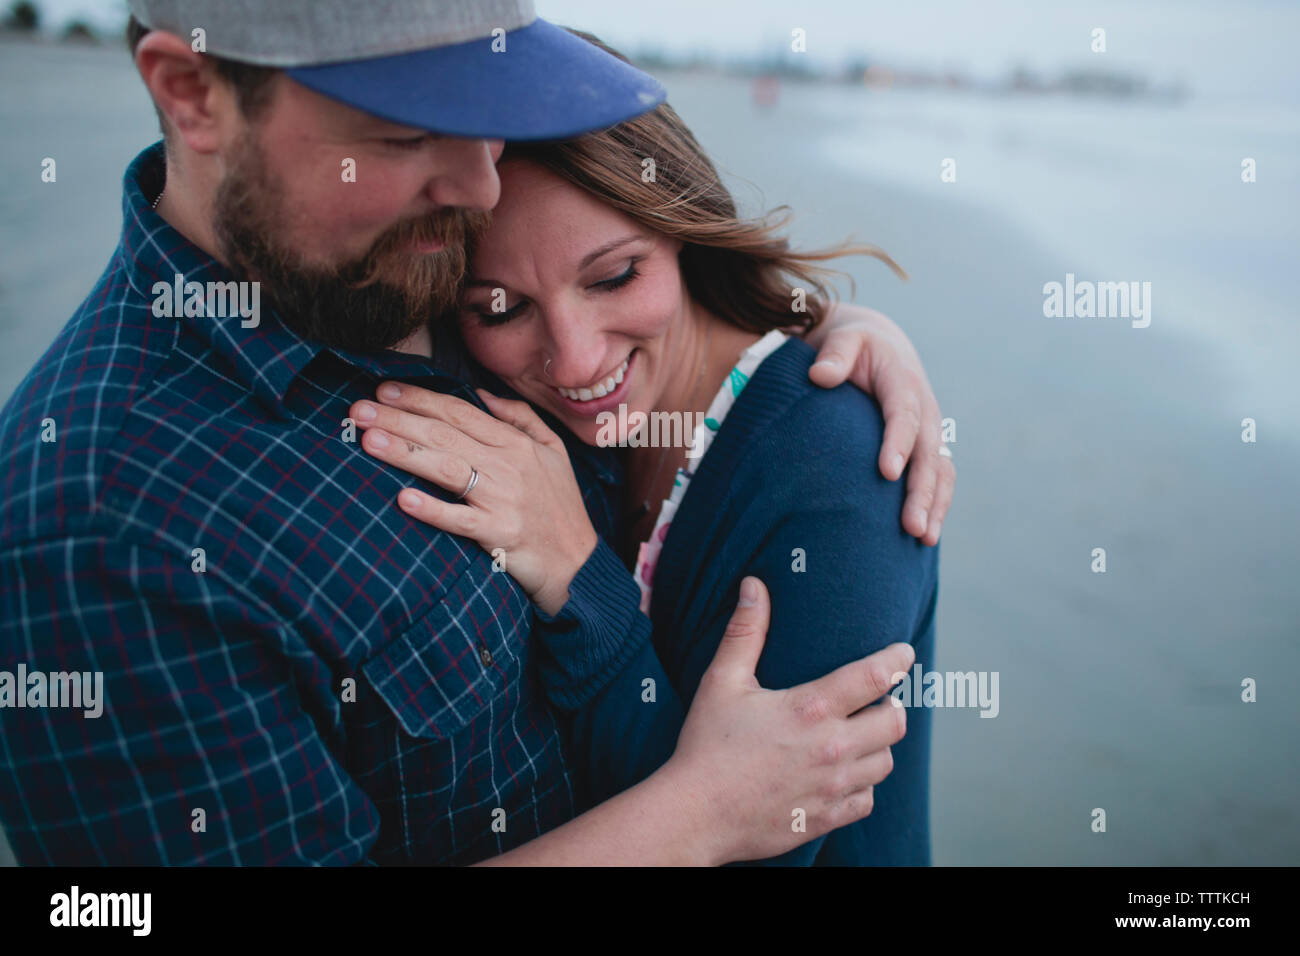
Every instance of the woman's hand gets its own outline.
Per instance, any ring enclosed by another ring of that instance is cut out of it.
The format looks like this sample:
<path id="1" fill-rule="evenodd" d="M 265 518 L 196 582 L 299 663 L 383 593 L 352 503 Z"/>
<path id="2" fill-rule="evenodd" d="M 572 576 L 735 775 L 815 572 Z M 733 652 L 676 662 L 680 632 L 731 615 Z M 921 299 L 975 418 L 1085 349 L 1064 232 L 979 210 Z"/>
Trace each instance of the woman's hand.
<path id="1" fill-rule="evenodd" d="M 886 425 L 878 462 L 883 477 L 897 481 L 909 459 L 911 463 L 902 523 L 906 531 L 930 545 L 937 544 L 945 516 L 951 503 L 956 475 L 951 455 L 941 441 L 941 418 L 939 406 L 917 351 L 903 331 L 888 317 L 867 307 L 837 303 L 828 314 L 826 321 L 804 339 L 820 351 L 809 373 L 813 383 L 830 389 L 848 380 L 878 400 Z"/>
<path id="2" fill-rule="evenodd" d="M 398 504 L 406 513 L 439 529 L 473 539 L 499 560 L 544 613 L 557 614 L 568 600 L 570 582 L 595 549 L 598 540 L 588 516 L 563 443 L 526 403 L 502 399 L 478 390 L 494 417 L 460 399 L 404 383 L 384 382 L 377 391 L 378 402 L 357 401 L 349 414 L 363 428 L 362 447 L 371 455 L 462 496 L 476 471 L 477 477 L 461 501 L 452 504 L 408 487 L 398 495 Z"/>

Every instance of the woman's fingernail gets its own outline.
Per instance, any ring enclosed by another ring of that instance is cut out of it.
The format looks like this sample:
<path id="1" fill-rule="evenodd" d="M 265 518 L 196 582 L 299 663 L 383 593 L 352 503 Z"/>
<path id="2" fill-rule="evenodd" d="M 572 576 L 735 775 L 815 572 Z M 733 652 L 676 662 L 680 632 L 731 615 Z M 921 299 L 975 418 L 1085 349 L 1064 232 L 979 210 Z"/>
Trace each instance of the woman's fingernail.
<path id="1" fill-rule="evenodd" d="M 411 510 L 418 510 L 421 504 L 420 495 L 413 491 L 408 490 L 402 492 L 399 496 L 399 502 L 404 509 Z"/>
<path id="2" fill-rule="evenodd" d="M 901 475 L 904 465 L 904 459 L 902 455 L 896 453 L 892 459 L 892 468 L 897 474 Z"/>
<path id="3" fill-rule="evenodd" d="M 920 509 L 913 509 L 912 513 L 915 520 L 919 525 L 919 533 L 924 535 L 928 522 L 928 514 Z"/>
<path id="4" fill-rule="evenodd" d="M 395 400 L 400 398 L 401 390 L 396 384 L 390 383 L 384 383 L 378 390 L 378 396 L 385 400 Z"/>
<path id="5" fill-rule="evenodd" d="M 371 445 L 376 448 L 383 449 L 389 447 L 390 443 L 389 439 L 383 432 L 377 431 L 371 431 L 369 434 Z"/>
<path id="6" fill-rule="evenodd" d="M 758 599 L 758 590 L 755 581 L 751 578 L 746 577 L 742 582 L 740 589 L 740 595 L 737 607 L 749 607 L 755 605 Z"/>
<path id="7" fill-rule="evenodd" d="M 832 356 L 818 359 L 814 364 L 817 365 L 827 365 L 837 370 L 843 368 L 843 360 L 837 356 Z"/>
<path id="8" fill-rule="evenodd" d="M 377 409 L 372 405 L 366 402 L 362 402 L 357 404 L 356 413 L 356 417 L 359 422 L 369 422 L 374 420 L 377 415 Z"/>

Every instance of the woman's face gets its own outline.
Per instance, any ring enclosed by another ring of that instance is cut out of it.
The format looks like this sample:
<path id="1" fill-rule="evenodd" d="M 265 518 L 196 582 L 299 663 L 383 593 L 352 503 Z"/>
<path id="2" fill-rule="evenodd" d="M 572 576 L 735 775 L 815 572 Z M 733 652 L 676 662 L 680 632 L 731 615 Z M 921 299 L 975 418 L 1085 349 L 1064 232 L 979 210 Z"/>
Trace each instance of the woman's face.
<path id="1" fill-rule="evenodd" d="M 601 430 L 597 415 L 626 405 L 628 414 L 655 410 L 668 383 L 682 374 L 673 358 L 689 334 L 686 320 L 689 307 L 677 260 L 681 242 L 653 233 L 537 164 L 510 159 L 499 166 L 502 194 L 472 261 L 459 317 L 463 340 L 477 360 L 531 402 L 552 412 L 581 440 L 594 445 Z"/>

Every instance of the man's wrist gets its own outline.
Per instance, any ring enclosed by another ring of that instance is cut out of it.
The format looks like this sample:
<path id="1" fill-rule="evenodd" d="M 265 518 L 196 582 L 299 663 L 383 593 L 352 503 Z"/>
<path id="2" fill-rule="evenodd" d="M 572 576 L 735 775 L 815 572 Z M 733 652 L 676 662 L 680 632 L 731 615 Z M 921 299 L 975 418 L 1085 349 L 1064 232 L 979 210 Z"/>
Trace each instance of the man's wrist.
<path id="1" fill-rule="evenodd" d="M 726 833 L 727 819 L 724 808 L 720 806 L 701 778 L 682 766 L 679 761 L 671 759 L 644 782 L 657 790 L 654 796 L 675 823 L 674 841 L 681 854 L 671 865 L 694 866 L 718 866 L 731 861 Z"/>

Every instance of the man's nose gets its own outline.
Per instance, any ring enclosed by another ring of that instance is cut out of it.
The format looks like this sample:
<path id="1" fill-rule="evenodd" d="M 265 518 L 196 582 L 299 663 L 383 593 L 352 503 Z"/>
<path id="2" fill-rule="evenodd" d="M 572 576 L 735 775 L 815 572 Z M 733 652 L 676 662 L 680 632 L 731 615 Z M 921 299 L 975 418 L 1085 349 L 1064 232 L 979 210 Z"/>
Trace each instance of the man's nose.
<path id="1" fill-rule="evenodd" d="M 427 189 L 428 198 L 437 205 L 490 211 L 496 204 L 500 195 L 500 183 L 496 168 L 496 160 L 504 147 L 501 140 L 448 138 L 439 141 L 437 151 L 438 172 L 430 179 Z"/>

